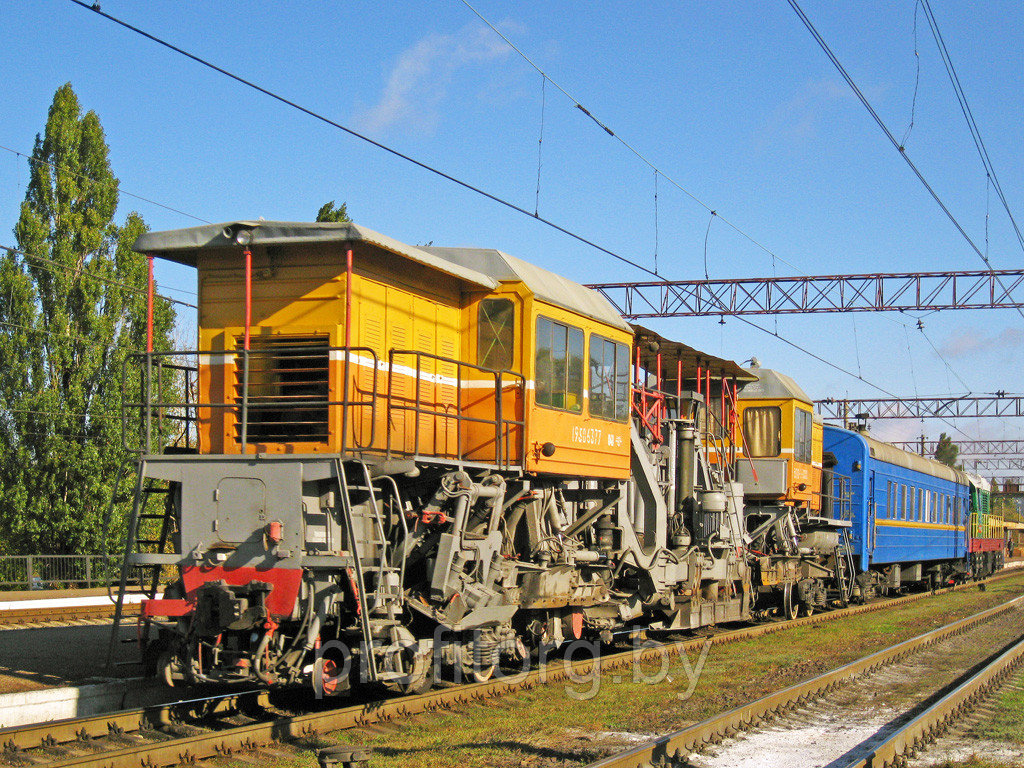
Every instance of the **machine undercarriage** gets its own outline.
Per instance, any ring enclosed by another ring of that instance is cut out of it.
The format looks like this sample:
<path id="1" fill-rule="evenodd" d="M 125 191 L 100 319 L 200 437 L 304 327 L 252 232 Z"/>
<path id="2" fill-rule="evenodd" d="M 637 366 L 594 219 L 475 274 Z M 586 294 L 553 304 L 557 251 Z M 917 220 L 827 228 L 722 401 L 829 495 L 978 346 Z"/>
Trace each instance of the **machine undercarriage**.
<path id="1" fill-rule="evenodd" d="M 273 686 L 312 681 L 327 693 L 344 691 L 355 681 L 377 682 L 407 693 L 426 689 L 437 674 L 456 679 L 487 680 L 502 659 L 516 663 L 572 640 L 612 643 L 617 636 L 641 631 L 682 630 L 750 618 L 755 600 L 741 485 L 722 481 L 722 470 L 709 464 L 694 418 L 702 404 L 698 398 L 683 403 L 688 418 L 664 418 L 657 434 L 632 428 L 632 478 L 627 481 L 538 476 L 467 463 L 457 465 L 431 458 L 292 456 L 229 457 L 157 456 L 142 462 L 133 542 L 162 515 L 146 512 L 147 487 L 163 488 L 165 544 L 155 553 L 134 545 L 129 562 L 142 569 L 176 566 L 181 576 L 145 606 L 143 643 L 147 664 L 168 682 L 257 682 Z"/>

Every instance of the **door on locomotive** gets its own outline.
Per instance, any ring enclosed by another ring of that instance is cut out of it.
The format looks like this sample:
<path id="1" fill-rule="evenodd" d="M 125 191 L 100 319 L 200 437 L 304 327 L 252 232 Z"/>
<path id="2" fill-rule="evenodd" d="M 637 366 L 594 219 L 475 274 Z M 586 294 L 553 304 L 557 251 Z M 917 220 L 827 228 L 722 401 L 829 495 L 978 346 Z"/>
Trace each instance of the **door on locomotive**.
<path id="1" fill-rule="evenodd" d="M 750 548 L 755 558 L 761 608 L 780 611 L 787 617 L 850 601 L 854 574 L 850 542 L 850 479 L 834 472 L 835 458 L 823 456 L 821 419 L 814 415 L 812 401 L 793 379 L 783 373 L 755 366 L 749 370 L 759 378 L 739 391 L 736 439 L 740 456 L 737 462 L 738 479 L 743 483 L 748 530 L 752 540 Z"/>
<path id="2" fill-rule="evenodd" d="M 630 387 L 633 331 L 598 293 L 496 250 L 415 248 L 353 224 L 236 222 L 142 236 L 135 249 L 196 267 L 199 274 L 199 350 L 137 356 L 145 380 L 185 372 L 182 403 L 153 402 L 146 392 L 127 398 L 148 437 L 163 418 L 181 418 L 189 450 L 150 443 L 137 469 L 137 495 L 125 567 L 153 569 L 143 620 L 146 656 L 168 680 L 290 684 L 311 678 L 324 692 L 348 687 L 345 671 L 409 692 L 428 686 L 435 667 L 485 680 L 501 657 L 570 638 L 602 635 L 638 622 L 688 628 L 749 614 L 740 491 L 710 469 L 696 425 L 695 400 L 676 381 L 675 405 L 639 371 L 656 371 L 651 360 L 636 360 Z M 181 577 L 157 597 L 157 575 L 163 567 L 176 566 Z M 167 500 L 163 515 L 146 512 L 150 489 Z M 746 375 L 733 362 L 717 361 L 716 375 Z M 650 431 L 648 419 L 656 417 L 666 430 Z M 668 364 L 684 377 L 682 357 Z"/>

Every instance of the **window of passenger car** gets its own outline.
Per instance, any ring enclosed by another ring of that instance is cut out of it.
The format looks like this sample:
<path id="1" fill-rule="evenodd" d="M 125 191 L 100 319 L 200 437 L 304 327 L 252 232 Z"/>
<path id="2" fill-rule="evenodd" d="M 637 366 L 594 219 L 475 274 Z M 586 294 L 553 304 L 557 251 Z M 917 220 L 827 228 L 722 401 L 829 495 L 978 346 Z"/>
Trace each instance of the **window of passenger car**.
<path id="1" fill-rule="evenodd" d="M 618 343 L 597 335 L 591 335 L 589 353 L 589 410 L 591 415 L 598 418 L 623 422 L 629 418 L 629 348 L 624 344 Z"/>
<path id="2" fill-rule="evenodd" d="M 480 301 L 478 316 L 478 365 L 495 370 L 511 370 L 514 364 L 515 322 L 515 314 L 513 301 L 503 298 L 488 298 Z"/>
<path id="3" fill-rule="evenodd" d="M 775 457 L 781 455 L 781 408 L 777 406 L 766 406 L 745 408 L 743 415 L 743 429 L 746 446 L 750 456 L 754 458 L 762 458 Z"/>
<path id="4" fill-rule="evenodd" d="M 584 352 L 584 335 L 582 329 L 555 321 L 543 316 L 538 316 L 536 327 L 536 402 L 540 405 L 578 413 L 582 411 Z"/>
<path id="5" fill-rule="evenodd" d="M 812 424 L 813 418 L 811 412 L 796 408 L 795 431 L 794 460 L 801 463 L 810 464 L 812 460 L 812 448 L 811 444 L 812 432 Z"/>

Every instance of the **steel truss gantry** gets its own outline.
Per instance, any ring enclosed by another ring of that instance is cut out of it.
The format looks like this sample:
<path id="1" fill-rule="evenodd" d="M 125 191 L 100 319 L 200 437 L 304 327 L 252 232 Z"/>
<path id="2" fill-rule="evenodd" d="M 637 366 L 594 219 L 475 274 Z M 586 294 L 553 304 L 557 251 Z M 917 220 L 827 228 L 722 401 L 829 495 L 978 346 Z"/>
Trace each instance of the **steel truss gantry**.
<path id="1" fill-rule="evenodd" d="M 962 462 L 963 466 L 966 471 L 978 473 L 985 472 L 995 472 L 1017 470 L 1017 471 L 1024 470 L 1024 457 L 1020 456 L 1001 456 L 999 457 L 969 459 Z"/>
<path id="2" fill-rule="evenodd" d="M 969 457 L 1024 456 L 1024 440 L 953 440 L 959 451 L 959 457 Z M 889 443 L 898 448 L 928 456 L 934 456 L 938 444 L 938 440 L 929 440 L 925 439 L 912 441 L 896 441 Z"/>
<path id="3" fill-rule="evenodd" d="M 624 317 L 632 319 L 732 315 L 767 315 L 869 311 L 920 311 L 1006 308 L 1024 308 L 1024 298 L 1018 300 L 1013 294 L 1024 282 L 1024 270 L 962 271 L 728 279 L 720 280 L 656 281 L 592 284 L 588 286 L 601 292 Z"/>
<path id="4" fill-rule="evenodd" d="M 1004 418 L 1024 416 L 1024 397 L 1013 395 L 998 394 L 981 396 L 856 399 L 827 399 L 815 401 L 819 414 L 826 418 L 849 420 L 864 418 L 871 420 L 886 419 L 963 418 Z"/>

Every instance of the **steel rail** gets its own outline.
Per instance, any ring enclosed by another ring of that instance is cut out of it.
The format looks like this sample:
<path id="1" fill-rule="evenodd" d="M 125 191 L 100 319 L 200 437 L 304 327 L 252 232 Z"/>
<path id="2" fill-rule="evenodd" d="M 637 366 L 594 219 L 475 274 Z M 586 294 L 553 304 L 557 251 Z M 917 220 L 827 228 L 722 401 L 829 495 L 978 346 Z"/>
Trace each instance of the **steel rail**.
<path id="1" fill-rule="evenodd" d="M 114 604 L 85 606 L 69 606 L 21 609 L 7 609 L 0 612 L 0 627 L 9 625 L 34 624 L 53 622 L 63 623 L 75 620 L 113 618 L 114 612 Z M 139 615 L 139 604 L 125 604 L 125 615 Z"/>
<path id="2" fill-rule="evenodd" d="M 904 764 L 904 758 L 915 754 L 937 738 L 955 721 L 971 711 L 976 705 L 993 693 L 1024 660 L 1024 639 L 993 660 L 977 673 L 894 733 L 871 754 L 850 764 L 843 768 L 889 768 Z"/>
<path id="3" fill-rule="evenodd" d="M 850 680 L 890 664 L 1015 608 L 1024 603 L 1024 595 L 964 618 L 877 652 L 808 680 L 793 685 L 703 721 L 695 725 L 652 740 L 589 764 L 586 768 L 633 768 L 681 762 L 686 756 L 704 746 L 721 740 L 737 731 L 749 729 L 768 717 L 777 715 L 829 692 Z M 893 737 L 893 749 L 904 749 L 908 738 L 913 740 L 914 736 L 904 734 L 903 738 Z M 850 764 L 850 768 L 877 768 L 884 763 L 858 761 Z M 1024 655 L 1024 642 L 1018 645 Z"/>
<path id="4" fill-rule="evenodd" d="M 328 731 L 360 727 L 471 703 L 542 685 L 575 680 L 659 658 L 664 654 L 699 650 L 704 643 L 720 645 L 763 636 L 787 629 L 830 621 L 848 616 L 884 610 L 931 597 L 933 593 L 923 592 L 789 620 L 732 630 L 708 637 L 697 638 L 570 663 L 552 662 L 535 670 L 485 682 L 436 690 L 420 695 L 393 698 L 324 711 L 284 717 L 158 742 L 135 744 L 118 749 L 48 761 L 54 768 L 137 768 L 142 765 L 152 768 L 190 762 L 265 746 L 273 742 L 307 738 Z M 142 731 L 180 719 L 180 710 L 201 703 L 202 699 L 144 707 L 108 714 L 0 729 L 0 747 L 11 753 L 43 747 L 49 750 L 70 742 L 125 732 Z M 1020 575 L 1017 570 L 1009 570 L 980 581 L 956 585 L 938 594 L 967 589 L 985 583 Z M 222 696 L 221 709 L 238 704 L 228 696 Z"/>

